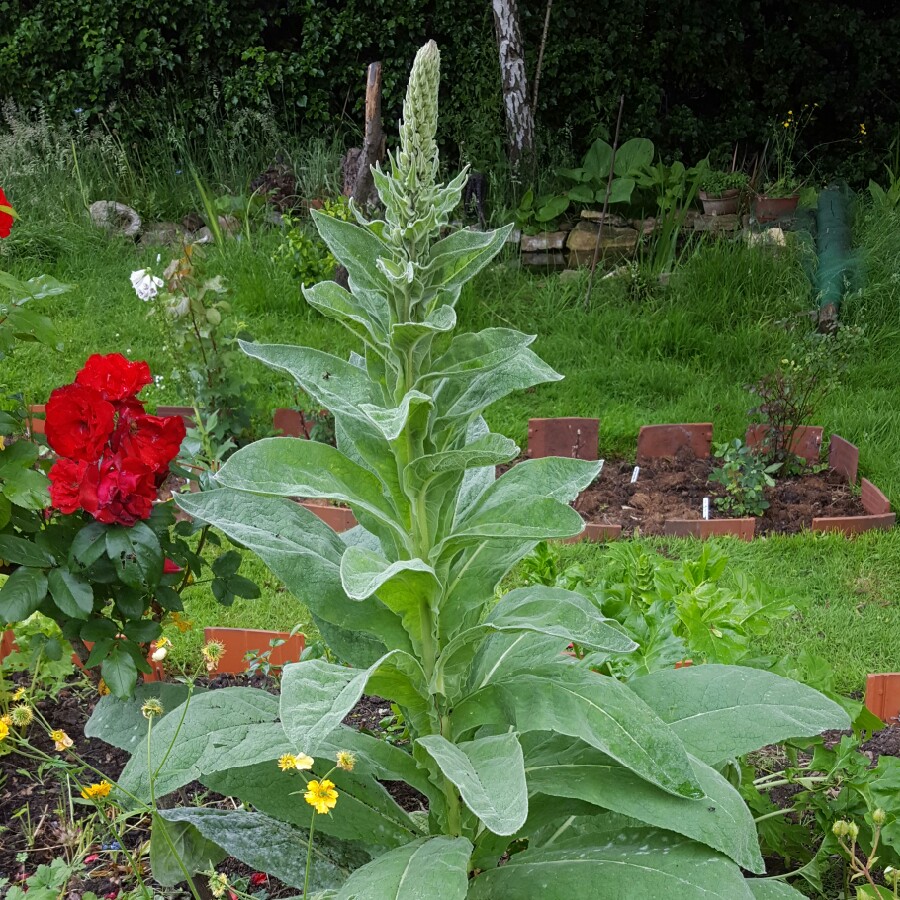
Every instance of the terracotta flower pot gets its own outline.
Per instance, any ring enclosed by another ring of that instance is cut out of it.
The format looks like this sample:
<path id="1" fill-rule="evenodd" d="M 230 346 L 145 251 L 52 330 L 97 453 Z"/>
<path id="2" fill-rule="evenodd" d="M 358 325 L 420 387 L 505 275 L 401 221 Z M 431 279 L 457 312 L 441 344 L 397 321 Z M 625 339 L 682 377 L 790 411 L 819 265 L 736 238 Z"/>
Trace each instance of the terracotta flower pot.
<path id="1" fill-rule="evenodd" d="M 305 645 L 305 635 L 299 633 L 292 636 L 287 632 L 253 629 L 214 627 L 204 628 L 205 642 L 216 641 L 226 647 L 214 674 L 242 674 L 248 670 L 247 653 L 263 654 L 271 651 L 268 658 L 272 665 L 279 666 L 298 661 Z M 271 641 L 284 641 L 273 649 Z"/>
<path id="2" fill-rule="evenodd" d="M 739 209 L 741 192 L 737 189 L 731 189 L 717 195 L 708 193 L 704 191 L 699 191 L 699 196 L 705 215 L 732 215 L 737 213 Z"/>
<path id="3" fill-rule="evenodd" d="M 757 222 L 769 222 L 791 216 L 795 213 L 799 202 L 799 194 L 786 197 L 771 197 L 761 194 L 756 197 L 754 204 L 754 214 Z"/>

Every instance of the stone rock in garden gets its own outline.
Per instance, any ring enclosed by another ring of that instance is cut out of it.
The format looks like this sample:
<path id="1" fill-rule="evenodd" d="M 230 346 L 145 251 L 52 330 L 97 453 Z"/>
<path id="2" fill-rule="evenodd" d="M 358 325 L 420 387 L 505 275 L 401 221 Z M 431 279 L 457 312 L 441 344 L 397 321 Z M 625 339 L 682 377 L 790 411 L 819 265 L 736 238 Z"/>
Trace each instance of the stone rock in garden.
<path id="1" fill-rule="evenodd" d="M 778 226 L 772 228 L 768 228 L 760 232 L 755 232 L 751 231 L 747 232 L 747 241 L 750 246 L 765 246 L 780 247 L 786 245 L 786 238 L 784 230 Z"/>
<path id="2" fill-rule="evenodd" d="M 515 245 L 519 244 L 522 238 L 522 232 L 520 228 L 515 228 L 514 227 L 507 238 L 506 243 Z"/>
<path id="3" fill-rule="evenodd" d="M 564 253 L 560 251 L 538 251 L 540 252 L 522 253 L 520 258 L 522 265 L 531 268 L 541 268 L 545 269 L 550 268 L 554 269 L 559 268 L 564 268 L 566 264 L 566 258 Z"/>
<path id="4" fill-rule="evenodd" d="M 738 214 L 711 215 L 702 214 L 693 219 L 693 225 L 694 231 L 716 233 L 727 232 L 731 233 L 737 231 L 740 227 L 740 218 Z"/>
<path id="5" fill-rule="evenodd" d="M 143 232 L 139 241 L 140 247 L 168 247 L 180 244 L 183 237 L 183 231 L 178 224 L 171 222 L 151 223 Z"/>
<path id="6" fill-rule="evenodd" d="M 567 283 L 579 280 L 582 276 L 582 270 L 571 268 L 566 268 L 559 272 L 559 280 L 563 283 Z"/>
<path id="7" fill-rule="evenodd" d="M 524 235 L 521 239 L 520 245 L 522 252 L 532 252 L 554 250 L 564 250 L 566 241 L 566 233 L 561 231 L 554 232 L 545 232 L 533 235 Z"/>
<path id="8" fill-rule="evenodd" d="M 602 210 L 588 209 L 583 209 L 580 214 L 582 219 L 598 223 L 601 221 L 605 221 L 605 227 L 626 227 L 629 223 L 621 216 L 610 212 L 606 212 L 605 219 Z"/>
<path id="9" fill-rule="evenodd" d="M 208 244 L 214 242 L 214 237 L 211 231 L 208 227 L 204 226 L 197 230 L 190 239 L 190 243 L 199 244 Z"/>
<path id="10" fill-rule="evenodd" d="M 581 221 L 569 234 L 566 245 L 569 252 L 568 262 L 570 267 L 591 264 L 597 240 L 599 226 L 593 222 Z M 615 228 L 604 226 L 601 241 L 601 256 L 606 257 L 627 256 L 633 252 L 638 242 L 638 231 L 629 227 Z"/>
<path id="11" fill-rule="evenodd" d="M 219 215 L 218 220 L 219 226 L 223 232 L 232 235 L 237 234 L 240 230 L 240 222 L 234 215 Z"/>
<path id="12" fill-rule="evenodd" d="M 204 222 L 201 216 L 196 212 L 191 212 L 186 214 L 181 221 L 182 228 L 187 232 L 195 232 L 204 226 Z"/>
<path id="13" fill-rule="evenodd" d="M 650 235 L 657 227 L 657 219 L 653 217 L 649 217 L 645 219 L 636 219 L 630 220 L 628 224 L 640 233 L 644 235 Z"/>
<path id="14" fill-rule="evenodd" d="M 95 201 L 89 208 L 89 215 L 94 225 L 111 233 L 134 238 L 141 232 L 141 218 L 134 209 L 124 204 L 113 201 Z"/>

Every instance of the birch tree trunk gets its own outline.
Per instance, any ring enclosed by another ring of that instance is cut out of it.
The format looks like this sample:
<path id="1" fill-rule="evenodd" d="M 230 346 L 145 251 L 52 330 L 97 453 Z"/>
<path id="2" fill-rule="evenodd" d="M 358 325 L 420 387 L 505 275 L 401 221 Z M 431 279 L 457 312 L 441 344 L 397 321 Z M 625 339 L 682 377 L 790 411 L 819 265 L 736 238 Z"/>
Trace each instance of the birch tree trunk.
<path id="1" fill-rule="evenodd" d="M 491 0 L 498 45 L 504 107 L 508 139 L 508 153 L 511 166 L 515 168 L 532 155 L 534 142 L 534 121 L 529 99 L 525 62 L 517 4 L 517 0 Z"/>

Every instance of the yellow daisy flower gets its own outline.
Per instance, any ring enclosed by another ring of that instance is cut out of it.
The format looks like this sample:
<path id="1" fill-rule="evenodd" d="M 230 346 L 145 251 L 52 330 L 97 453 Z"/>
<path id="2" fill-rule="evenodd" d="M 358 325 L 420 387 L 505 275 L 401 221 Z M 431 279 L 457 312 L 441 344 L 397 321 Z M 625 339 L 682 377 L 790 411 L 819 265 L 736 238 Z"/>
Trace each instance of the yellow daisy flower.
<path id="1" fill-rule="evenodd" d="M 54 741 L 55 749 L 60 752 L 73 746 L 73 740 L 67 735 L 65 731 L 57 729 L 50 732 L 50 738 Z"/>
<path id="2" fill-rule="evenodd" d="M 84 788 L 81 792 L 81 798 L 88 800 L 94 800 L 106 798 L 110 794 L 111 788 L 111 784 L 105 780 L 99 783 L 94 783 Z"/>
<path id="3" fill-rule="evenodd" d="M 314 763 L 313 758 L 305 754 L 284 754 L 279 758 L 278 763 L 279 767 L 282 771 L 295 770 L 307 770 L 311 769 Z"/>
<path id="4" fill-rule="evenodd" d="M 321 782 L 314 780 L 308 782 L 304 798 L 307 803 L 315 808 L 316 812 L 320 814 L 326 814 L 335 807 L 339 795 L 335 789 L 334 782 L 324 778 Z"/>
<path id="5" fill-rule="evenodd" d="M 0 721 L 0 742 L 4 741 L 8 737 L 9 733 L 9 726 L 6 722 Z"/>
<path id="6" fill-rule="evenodd" d="M 26 693 L 25 688 L 20 686 L 12 695 L 12 701 L 18 701 L 23 699 Z"/>
<path id="7" fill-rule="evenodd" d="M 211 673 L 215 671 L 225 651 L 224 645 L 218 641 L 210 641 L 201 649 L 201 653 L 205 661 L 207 671 Z"/>

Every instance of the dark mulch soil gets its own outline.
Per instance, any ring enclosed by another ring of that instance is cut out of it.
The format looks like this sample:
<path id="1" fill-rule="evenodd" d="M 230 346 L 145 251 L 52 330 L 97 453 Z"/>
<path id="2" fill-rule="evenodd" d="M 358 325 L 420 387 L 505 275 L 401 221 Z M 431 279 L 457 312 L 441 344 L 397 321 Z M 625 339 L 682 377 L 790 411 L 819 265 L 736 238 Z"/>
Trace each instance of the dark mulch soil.
<path id="1" fill-rule="evenodd" d="M 75 827 L 58 811 L 67 794 L 67 789 L 54 772 L 39 769 L 38 763 L 11 752 L 0 757 L 0 874 L 14 882 L 34 873 L 39 864 L 49 864 L 54 857 L 70 855 L 78 845 L 82 830 L 81 816 L 93 816 L 94 807 L 79 800 L 75 785 L 70 786 L 75 802 Z M 55 698 L 41 701 L 36 706 L 48 723 L 67 732 L 74 742 L 73 750 L 88 763 L 112 779 L 118 778 L 130 755 L 101 741 L 84 738 L 84 728 L 98 697 L 80 686 L 61 690 Z M 83 892 L 92 891 L 100 897 L 135 886 L 123 853 L 101 847 L 113 839 L 104 830 L 94 828 L 95 841 L 85 855 L 98 855 L 69 885 L 68 900 L 78 900 Z M 390 713 L 390 702 L 377 697 L 363 697 L 345 721 L 347 725 L 376 734 L 384 733 L 379 723 Z M 246 684 L 275 693 L 279 687 L 271 677 L 222 675 L 198 682 L 210 690 Z M 426 809 L 426 798 L 402 782 L 386 782 L 384 786 L 404 809 L 410 811 Z M 58 756 L 44 730 L 35 723 L 28 731 L 31 743 L 53 756 Z M 140 822 L 125 837 L 125 845 L 130 851 L 138 849 L 148 838 L 147 822 Z M 184 788 L 188 802 L 202 792 L 205 805 L 226 800 L 204 789 L 198 782 Z M 249 876 L 253 871 L 236 859 L 228 858 L 218 868 L 232 876 Z M 296 890 L 270 878 L 265 888 L 271 898 L 297 894 Z M 30 844 L 26 837 L 28 818 L 15 815 L 27 808 L 34 834 Z M 85 773 L 83 782 L 99 781 L 101 776 Z M 16 858 L 24 852 L 24 863 Z"/>
<path id="2" fill-rule="evenodd" d="M 709 459 L 699 459 L 687 450 L 673 459 L 660 460 L 641 466 L 636 484 L 631 482 L 634 463 L 619 459 L 607 460 L 599 477 L 573 504 L 588 522 L 622 525 L 624 537 L 638 532 L 644 535 L 661 535 L 665 521 L 671 519 L 701 519 L 703 497 L 710 497 L 710 518 L 727 518 L 726 513 L 716 510 L 715 499 L 725 494 L 723 486 L 708 482 L 717 461 Z M 766 489 L 766 498 L 771 505 L 757 523 L 757 534 L 791 534 L 810 528 L 813 517 L 866 515 L 862 502 L 839 473 L 827 470 L 778 479 L 775 487 Z"/>

